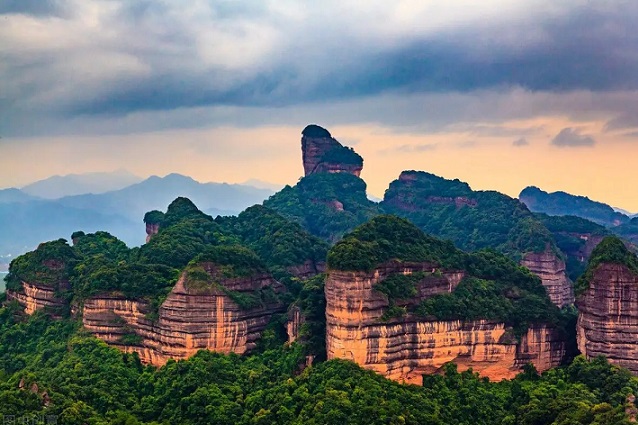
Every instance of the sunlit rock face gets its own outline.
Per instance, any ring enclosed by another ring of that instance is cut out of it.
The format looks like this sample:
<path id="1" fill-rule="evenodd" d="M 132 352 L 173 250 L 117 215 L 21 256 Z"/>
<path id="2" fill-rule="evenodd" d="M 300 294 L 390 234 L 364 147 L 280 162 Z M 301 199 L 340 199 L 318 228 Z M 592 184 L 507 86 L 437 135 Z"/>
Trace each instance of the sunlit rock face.
<path id="1" fill-rule="evenodd" d="M 543 285 L 546 289 L 550 300 L 556 305 L 560 307 L 574 303 L 574 298 L 573 287 L 567 276 L 566 271 L 565 262 L 561 259 L 553 252 L 549 250 L 541 253 L 526 253 L 521 261 L 521 265 L 527 268 L 533 273 L 540 277 Z"/>
<path id="2" fill-rule="evenodd" d="M 320 173 L 324 172 L 333 173 L 343 172 L 352 174 L 359 177 L 363 166 L 363 159 L 351 149 L 344 146 L 331 136 L 331 134 L 324 128 L 314 125 L 309 125 L 303 130 L 301 142 L 302 146 L 302 157 L 305 176 L 316 173 Z"/>
<path id="3" fill-rule="evenodd" d="M 7 290 L 7 301 L 15 300 L 23 306 L 26 313 L 30 315 L 39 310 L 44 310 L 50 313 L 55 317 L 59 315 L 55 313 L 65 306 L 65 300 L 56 297 L 55 288 L 48 285 L 37 283 L 31 283 L 22 281 L 22 292 Z"/>
<path id="4" fill-rule="evenodd" d="M 613 363 L 631 370 L 634 374 L 638 374 L 638 275 L 630 271 L 626 266 L 614 264 L 601 264 L 594 271 L 588 288 L 577 299 L 579 314 L 577 325 L 577 338 L 579 351 L 589 359 L 603 354 Z"/>
<path id="5" fill-rule="evenodd" d="M 183 275 L 155 314 L 148 302 L 128 299 L 117 293 L 103 294 L 86 299 L 80 306 L 74 306 L 72 312 L 81 317 L 84 328 L 107 343 L 127 352 L 137 352 L 144 363 L 163 365 L 169 359 L 185 359 L 195 354 L 198 350 L 203 349 L 225 353 L 245 353 L 253 349 L 274 314 L 284 313 L 286 305 L 277 300 L 266 300 L 253 308 L 242 308 L 222 289 L 214 289 L 205 291 L 188 289 Z M 24 293 L 11 293 L 10 297 L 24 306 L 27 314 L 62 303 L 54 297 L 54 290 L 24 282 Z M 250 294 L 260 289 L 269 288 L 276 294 L 283 292 L 285 287 L 267 274 L 227 279 L 220 282 L 225 289 L 240 294 Z"/>
<path id="6" fill-rule="evenodd" d="M 493 380 L 513 378 L 526 363 L 532 362 L 540 372 L 559 365 L 565 354 L 566 344 L 556 331 L 541 325 L 530 328 L 518 341 L 505 324 L 482 320 L 472 321 L 430 321 L 408 314 L 398 318 L 385 319 L 383 316 L 389 306 L 387 298 L 372 287 L 392 273 L 407 274 L 433 270 L 430 264 L 386 264 L 369 273 L 359 272 L 348 272 L 329 270 L 325 286 L 327 331 L 326 342 L 328 359 L 340 358 L 354 361 L 361 366 L 393 380 L 421 384 L 421 374 L 438 372 L 446 362 L 455 362 L 461 371 L 469 368 Z M 450 271 L 430 275 L 417 284 L 418 296 L 397 305 L 415 304 L 432 295 L 453 291 L 464 275 L 463 271 Z"/>

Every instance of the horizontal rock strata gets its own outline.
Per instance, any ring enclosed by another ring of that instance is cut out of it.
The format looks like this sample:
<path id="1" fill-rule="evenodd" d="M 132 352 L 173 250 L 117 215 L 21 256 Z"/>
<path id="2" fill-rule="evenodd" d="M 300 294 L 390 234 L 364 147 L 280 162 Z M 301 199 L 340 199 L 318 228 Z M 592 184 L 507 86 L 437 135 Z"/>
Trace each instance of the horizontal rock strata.
<path id="1" fill-rule="evenodd" d="M 551 301 L 556 305 L 560 307 L 574 303 L 574 296 L 573 287 L 569 279 L 566 274 L 566 269 L 565 262 L 559 258 L 556 254 L 550 251 L 539 253 L 527 253 L 521 261 L 521 265 L 527 268 L 533 273 L 540 277 L 543 285 L 546 289 Z"/>
<path id="2" fill-rule="evenodd" d="M 372 288 L 392 272 L 398 272 L 406 274 L 427 270 L 428 266 L 417 268 L 414 264 L 401 270 L 396 266 L 385 265 L 371 273 L 330 271 L 325 285 L 327 330 L 326 341 L 328 358 L 349 359 L 390 379 L 420 384 L 422 374 L 439 371 L 444 364 L 451 361 L 457 364 L 461 371 L 470 368 L 495 381 L 514 377 L 526 363 L 532 362 L 540 372 L 559 365 L 565 354 L 565 344 L 557 332 L 544 326 L 532 327 L 518 342 L 504 324 L 487 321 L 429 321 L 410 315 L 385 321 L 381 318 L 389 305 L 387 297 Z M 434 294 L 452 291 L 463 276 L 462 272 L 444 273 L 438 278 L 427 278 L 418 284 L 419 297 L 411 304 Z"/>
<path id="3" fill-rule="evenodd" d="M 634 374 L 638 374 L 638 276 L 622 265 L 602 264 L 594 272 L 588 289 L 578 297 L 577 304 L 579 311 L 577 326 L 577 338 L 579 350 L 589 359 L 603 354 L 613 363 L 631 370 Z"/>

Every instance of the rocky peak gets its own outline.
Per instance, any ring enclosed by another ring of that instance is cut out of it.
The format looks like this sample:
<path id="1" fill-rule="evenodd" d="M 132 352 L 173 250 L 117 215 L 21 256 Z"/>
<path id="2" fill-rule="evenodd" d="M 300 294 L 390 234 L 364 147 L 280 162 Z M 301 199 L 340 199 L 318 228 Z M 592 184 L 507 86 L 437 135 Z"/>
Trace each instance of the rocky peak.
<path id="1" fill-rule="evenodd" d="M 344 146 L 331 136 L 329 131 L 317 125 L 311 124 L 306 127 L 302 132 L 302 156 L 305 176 L 316 173 L 326 172 L 331 173 L 336 173 L 343 172 L 352 174 L 359 177 L 363 166 L 363 159 L 351 148 Z"/>

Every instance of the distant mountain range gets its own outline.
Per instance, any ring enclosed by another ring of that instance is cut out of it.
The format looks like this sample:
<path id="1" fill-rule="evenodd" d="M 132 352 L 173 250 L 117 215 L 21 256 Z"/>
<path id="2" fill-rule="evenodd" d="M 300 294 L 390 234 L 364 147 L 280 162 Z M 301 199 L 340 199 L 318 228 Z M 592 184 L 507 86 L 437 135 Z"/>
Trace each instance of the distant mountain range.
<path id="1" fill-rule="evenodd" d="M 146 212 L 155 209 L 164 209 L 166 205 L 179 196 L 187 197 L 197 203 L 204 212 L 211 215 L 234 215 L 252 205 L 260 203 L 273 194 L 272 190 L 237 184 L 217 183 L 200 183 L 189 177 L 177 174 L 171 174 L 164 177 L 152 176 L 145 180 L 119 189 L 96 194 L 84 194 L 53 199 L 46 199 L 32 195 L 48 185 L 55 185 L 62 181 L 81 182 L 75 186 L 72 182 L 66 191 L 75 191 L 87 183 L 81 179 L 63 177 L 47 179 L 30 186 L 31 194 L 15 188 L 0 190 L 0 271 L 5 269 L 9 259 L 34 248 L 43 241 L 61 238 L 69 239 L 72 232 L 79 230 L 90 232 L 101 230 L 108 231 L 132 246 L 143 244 L 146 237 L 142 220 Z M 88 180 L 100 180 L 91 174 Z"/>
<path id="2" fill-rule="evenodd" d="M 96 194 L 122 189 L 128 186 L 142 181 L 143 179 L 125 170 L 119 170 L 111 172 L 99 172 L 80 174 L 72 174 L 61 176 L 57 175 L 32 183 L 21 188 L 21 191 L 29 195 L 47 199 L 56 199 L 68 196 L 91 193 Z"/>
<path id="3" fill-rule="evenodd" d="M 629 222 L 631 217 L 618 211 L 606 204 L 592 200 L 587 197 L 574 195 L 560 191 L 549 193 L 533 186 L 528 186 L 519 194 L 519 200 L 525 204 L 533 212 L 538 212 L 550 215 L 570 215 L 588 219 L 598 224 L 609 227 L 618 226 Z"/>

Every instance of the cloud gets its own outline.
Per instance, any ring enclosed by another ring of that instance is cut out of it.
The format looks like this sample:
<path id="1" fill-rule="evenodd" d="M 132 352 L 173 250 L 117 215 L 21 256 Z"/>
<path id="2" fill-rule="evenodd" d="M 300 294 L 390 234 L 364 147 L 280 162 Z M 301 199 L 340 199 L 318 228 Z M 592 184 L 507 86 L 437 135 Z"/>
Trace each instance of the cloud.
<path id="1" fill-rule="evenodd" d="M 437 149 L 438 145 L 436 144 L 405 144 L 392 148 L 388 149 L 384 149 L 380 151 L 381 153 L 398 152 L 406 153 L 423 152 L 431 151 Z"/>
<path id="2" fill-rule="evenodd" d="M 610 120 L 604 125 L 603 131 L 608 132 L 618 130 L 623 130 L 629 128 L 634 128 L 638 127 L 638 114 L 636 111 L 632 111 L 629 113 L 625 113 Z"/>
<path id="3" fill-rule="evenodd" d="M 520 138 L 514 141 L 513 141 L 512 145 L 518 147 L 524 146 L 528 146 L 529 144 L 528 140 L 525 138 Z"/>
<path id="4" fill-rule="evenodd" d="M 551 144 L 555 146 L 562 147 L 573 147 L 592 146 L 596 144 L 595 140 L 591 136 L 587 135 L 580 134 L 580 131 L 578 129 L 568 128 L 564 128 L 552 139 Z"/>
<path id="5" fill-rule="evenodd" d="M 472 140 L 467 140 L 469 141 L 458 142 L 454 144 L 457 147 L 463 149 L 472 148 L 476 146 L 477 145 L 476 141 Z"/>
<path id="6" fill-rule="evenodd" d="M 359 2 L 328 0 L 319 5 L 273 0 L 250 5 L 200 0 L 184 2 L 67 0 L 37 2 L 9 0 L 2 8 L 0 81 L 4 81 L 0 104 L 7 130 L 14 135 L 28 134 L 35 117 L 45 133 L 44 123 L 58 123 L 73 120 L 94 120 L 94 116 L 128 117 L 134 114 L 207 108 L 264 108 L 285 114 L 285 108 L 301 108 L 367 100 L 392 95 L 463 96 L 467 94 L 519 90 L 535 93 L 611 92 L 638 89 L 638 58 L 630 53 L 638 49 L 638 36 L 631 30 L 638 16 L 638 5 L 630 2 L 600 6 L 574 1 L 538 3 L 530 0 L 482 2 L 374 2 L 362 9 Z M 356 111 L 350 111 L 343 119 L 357 116 Z M 376 115 L 387 114 L 387 106 Z"/>

